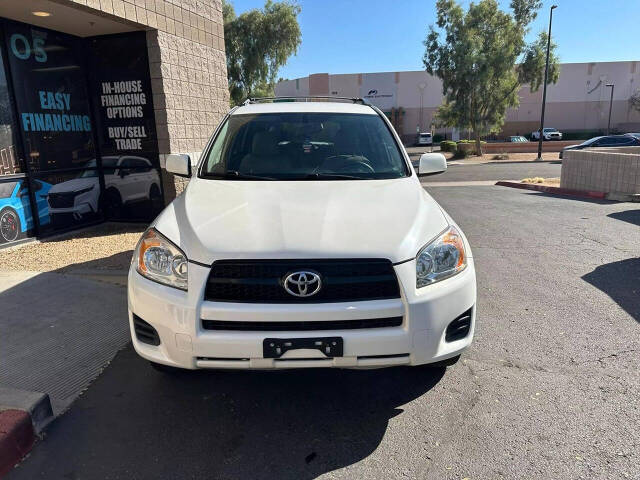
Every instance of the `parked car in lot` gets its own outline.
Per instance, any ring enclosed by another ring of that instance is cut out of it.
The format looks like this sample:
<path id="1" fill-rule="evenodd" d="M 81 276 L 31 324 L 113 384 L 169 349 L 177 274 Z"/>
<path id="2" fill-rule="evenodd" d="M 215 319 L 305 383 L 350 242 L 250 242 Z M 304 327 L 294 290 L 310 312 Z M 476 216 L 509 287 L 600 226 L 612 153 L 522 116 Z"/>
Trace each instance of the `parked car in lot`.
<path id="1" fill-rule="evenodd" d="M 528 140 L 523 136 L 510 136 L 509 138 L 509 142 L 515 143 L 528 142 Z"/>
<path id="2" fill-rule="evenodd" d="M 543 140 L 549 141 L 552 140 L 562 140 L 563 135 L 556 128 L 546 127 L 543 130 Z M 530 137 L 532 141 L 539 141 L 539 129 L 531 133 Z"/>
<path id="3" fill-rule="evenodd" d="M 18 180 L 0 183 L 0 243 L 11 242 L 17 240 L 28 232 L 34 225 L 30 204 L 27 184 L 25 180 Z M 46 197 L 47 193 L 51 187 L 49 183 L 38 180 L 33 180 L 35 201 L 38 209 L 38 214 L 40 225 L 45 225 L 49 223 L 49 215 Z"/>
<path id="4" fill-rule="evenodd" d="M 563 159 L 563 153 L 570 150 L 579 150 L 587 148 L 593 148 L 633 146 L 640 146 L 640 139 L 631 134 L 625 134 L 623 135 L 614 135 L 594 137 L 580 144 L 564 147 L 563 149 L 559 154 L 559 158 Z"/>
<path id="5" fill-rule="evenodd" d="M 266 99 L 247 102 L 229 112 L 209 142 L 193 175 L 188 155 L 169 155 L 165 164 L 168 172 L 190 178 L 187 188 L 156 218 L 137 244 L 128 277 L 128 312 L 134 349 L 157 368 L 176 367 L 187 369 L 219 368 L 262 369 L 327 367 L 366 368 L 399 365 L 454 364 L 473 339 L 476 314 L 476 283 L 473 257 L 467 239 L 453 220 L 421 186 L 419 176 L 445 172 L 447 162 L 441 153 L 423 153 L 417 173 L 391 124 L 379 109 L 358 100 L 347 102 L 270 102 Z"/>
<path id="6" fill-rule="evenodd" d="M 419 146 L 430 146 L 434 143 L 433 142 L 432 134 L 429 132 L 418 133 L 417 138 L 416 145 Z"/>
<path id="7" fill-rule="evenodd" d="M 56 222 L 58 218 L 71 216 L 76 219 L 80 219 L 87 215 L 96 214 L 101 203 L 107 215 L 118 212 L 124 204 L 144 200 L 153 200 L 161 197 L 159 174 L 147 158 L 132 156 L 104 156 L 102 161 L 105 185 L 105 192 L 101 195 L 99 180 L 96 169 L 96 161 L 93 160 L 86 165 L 86 169 L 79 177 L 54 185 L 49 191 L 48 196 L 49 210 L 52 221 Z"/>

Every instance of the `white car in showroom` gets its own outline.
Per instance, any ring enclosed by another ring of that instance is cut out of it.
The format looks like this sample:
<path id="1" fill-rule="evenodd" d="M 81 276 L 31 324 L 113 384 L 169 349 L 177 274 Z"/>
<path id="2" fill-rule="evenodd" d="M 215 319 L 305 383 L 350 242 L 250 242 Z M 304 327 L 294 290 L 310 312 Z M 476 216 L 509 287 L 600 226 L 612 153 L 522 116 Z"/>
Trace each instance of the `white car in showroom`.
<path id="1" fill-rule="evenodd" d="M 563 136 L 561 132 L 560 132 L 555 128 L 549 127 L 545 127 L 542 132 L 543 136 L 543 140 L 547 141 L 556 140 L 562 140 Z M 531 133 L 530 137 L 532 141 L 538 141 L 540 137 L 539 136 L 539 129 Z"/>
<path id="2" fill-rule="evenodd" d="M 357 99 L 338 101 L 298 101 L 294 98 L 284 102 L 254 99 L 232 110 L 224 119 L 205 148 L 194 172 L 187 155 L 169 155 L 165 166 L 168 172 L 190 178 L 187 188 L 154 220 L 135 248 L 128 277 L 128 309 L 132 341 L 137 353 L 159 370 L 220 368 L 237 369 L 269 369 L 325 367 L 362 368 L 428 364 L 442 366 L 454 364 L 473 339 L 476 314 L 476 278 L 470 245 L 459 227 L 423 188 L 418 177 L 446 171 L 445 157 L 438 153 L 422 155 L 417 173 L 390 122 L 380 110 Z"/>
<path id="3" fill-rule="evenodd" d="M 105 185 L 105 191 L 101 197 L 99 180 L 95 160 L 89 162 L 82 174 L 78 177 L 52 186 L 47 196 L 51 221 L 56 224 L 60 217 L 71 217 L 78 220 L 88 215 L 97 214 L 101 205 L 108 216 L 115 213 L 125 204 L 138 201 L 149 200 L 155 201 L 161 197 L 160 180 L 158 173 L 149 160 L 143 157 L 131 156 L 104 156 L 102 162 Z"/>

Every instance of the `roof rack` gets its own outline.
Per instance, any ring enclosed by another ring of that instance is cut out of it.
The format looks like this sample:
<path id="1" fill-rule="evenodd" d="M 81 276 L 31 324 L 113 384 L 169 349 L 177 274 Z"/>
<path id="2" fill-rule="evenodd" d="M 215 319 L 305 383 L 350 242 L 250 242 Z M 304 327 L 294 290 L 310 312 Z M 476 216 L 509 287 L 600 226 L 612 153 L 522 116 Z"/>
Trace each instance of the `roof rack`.
<path id="1" fill-rule="evenodd" d="M 311 102 L 320 100 L 325 101 L 334 101 L 366 105 L 370 104 L 362 98 L 354 97 L 321 96 L 301 96 L 297 97 L 293 96 L 283 96 L 281 97 L 269 97 L 247 98 L 243 103 L 243 105 L 247 105 L 259 103 L 296 102 Z"/>

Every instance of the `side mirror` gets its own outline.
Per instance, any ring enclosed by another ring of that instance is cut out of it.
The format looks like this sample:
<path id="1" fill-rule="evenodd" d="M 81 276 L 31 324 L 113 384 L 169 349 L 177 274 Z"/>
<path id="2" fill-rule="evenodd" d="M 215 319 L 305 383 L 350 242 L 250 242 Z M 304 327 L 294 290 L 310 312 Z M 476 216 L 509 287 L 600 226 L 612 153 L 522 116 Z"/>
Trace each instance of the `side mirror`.
<path id="1" fill-rule="evenodd" d="M 420 158 L 418 172 L 418 176 L 424 176 L 437 174 L 445 172 L 447 168 L 447 164 L 446 159 L 443 154 L 439 153 L 423 153 Z"/>
<path id="2" fill-rule="evenodd" d="M 183 154 L 171 154 L 166 157 L 166 163 L 165 168 L 167 172 L 183 177 L 191 177 L 191 161 L 189 155 Z"/>
<path id="3" fill-rule="evenodd" d="M 130 173 L 131 172 L 127 169 L 120 169 L 119 174 L 120 178 L 124 178 L 124 177 L 129 175 Z"/>

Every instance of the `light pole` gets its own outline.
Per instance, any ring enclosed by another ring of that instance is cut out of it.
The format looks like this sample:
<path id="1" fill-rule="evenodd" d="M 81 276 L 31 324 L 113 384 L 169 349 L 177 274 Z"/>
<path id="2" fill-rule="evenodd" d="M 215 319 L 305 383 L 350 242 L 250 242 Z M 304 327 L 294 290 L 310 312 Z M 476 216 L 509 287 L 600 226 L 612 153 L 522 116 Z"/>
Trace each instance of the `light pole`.
<path id="1" fill-rule="evenodd" d="M 611 89 L 610 102 L 609 108 L 608 123 L 607 130 L 606 134 L 609 135 L 610 133 L 610 128 L 612 109 L 612 104 L 614 92 L 614 89 L 615 85 L 613 84 L 607 84 L 604 86 L 612 88 Z"/>
<path id="2" fill-rule="evenodd" d="M 425 82 L 421 82 L 418 86 L 418 87 L 420 91 L 420 119 L 419 123 L 420 127 L 420 131 L 422 131 L 423 125 L 423 99 L 424 91 L 426 87 L 426 83 Z"/>
<path id="3" fill-rule="evenodd" d="M 543 91 L 543 96 L 539 134 L 538 155 L 536 160 L 541 162 L 542 158 L 542 150 L 543 136 L 544 120 L 546 100 L 547 83 L 548 75 L 548 71 L 550 48 L 551 34 L 552 22 L 553 10 L 558 6 L 553 4 L 550 8 L 550 15 L 548 35 L 545 69 Z"/>

